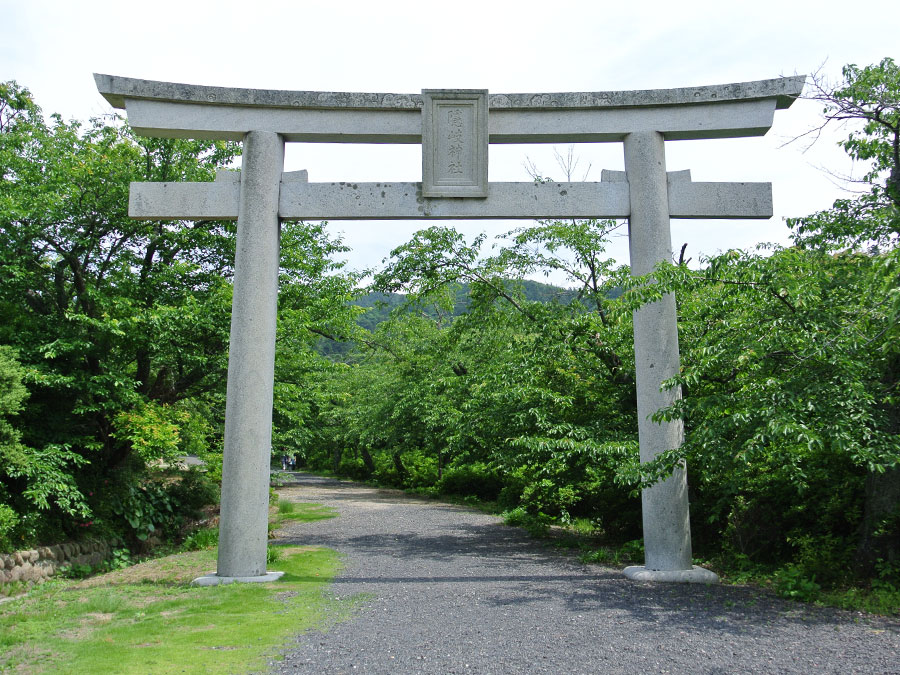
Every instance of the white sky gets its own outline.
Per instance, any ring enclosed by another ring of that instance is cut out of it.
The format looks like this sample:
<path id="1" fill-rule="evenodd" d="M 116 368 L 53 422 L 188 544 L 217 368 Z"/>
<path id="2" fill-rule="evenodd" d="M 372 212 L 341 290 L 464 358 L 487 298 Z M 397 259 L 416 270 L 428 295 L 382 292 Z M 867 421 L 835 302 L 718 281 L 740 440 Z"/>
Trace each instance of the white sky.
<path id="1" fill-rule="evenodd" d="M 146 2 L 80 0 L 0 0 L 0 80 L 14 79 L 31 90 L 45 112 L 81 119 L 111 111 L 94 86 L 92 72 L 196 84 L 278 89 L 418 93 L 424 88 L 487 88 L 492 93 L 578 91 L 683 87 L 763 79 L 822 70 L 834 80 L 845 63 L 867 65 L 897 54 L 896 0 L 868 0 L 857 7 L 836 0 L 658 2 L 445 0 L 399 1 L 158 0 Z M 774 128 L 763 138 L 669 142 L 666 147 L 668 170 L 691 169 L 694 181 L 772 181 L 776 216 L 769 221 L 671 221 L 674 250 L 686 242 L 692 256 L 769 241 L 788 242 L 784 217 L 804 215 L 828 206 L 843 193 L 822 167 L 847 174 L 853 169 L 835 142 L 847 132 L 826 137 L 804 154 L 803 144 L 781 145 L 817 123 L 820 105 L 800 100 L 790 109 L 777 112 Z M 420 146 L 290 145 L 285 170 L 308 169 L 311 181 L 416 181 L 421 179 Z M 331 224 L 354 250 L 348 257 L 351 267 L 372 267 L 425 223 L 342 223 Z M 523 163 L 529 156 L 546 175 L 563 180 L 550 146 L 493 146 L 490 152 L 490 180 L 528 181 Z M 623 168 L 621 144 L 588 144 L 575 146 L 582 167 L 592 166 L 587 179 L 599 181 L 601 168 Z M 500 233 L 517 225 L 509 220 L 454 224 L 471 238 L 476 232 Z M 627 243 L 621 238 L 609 250 L 620 262 L 627 262 Z"/>

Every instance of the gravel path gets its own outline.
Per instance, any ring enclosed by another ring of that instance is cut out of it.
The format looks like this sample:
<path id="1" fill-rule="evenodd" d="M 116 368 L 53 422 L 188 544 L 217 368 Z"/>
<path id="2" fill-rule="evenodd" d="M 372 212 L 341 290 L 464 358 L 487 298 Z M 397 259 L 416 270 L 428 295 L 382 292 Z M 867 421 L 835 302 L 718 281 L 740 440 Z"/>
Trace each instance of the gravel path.
<path id="1" fill-rule="evenodd" d="M 322 545 L 341 552 L 346 566 L 332 587 L 340 598 L 364 592 L 372 597 L 348 620 L 326 631 L 300 635 L 283 660 L 270 665 L 276 673 L 821 673 L 900 673 L 900 622 L 783 601 L 767 593 L 748 588 L 637 583 L 626 580 L 618 569 L 581 565 L 575 557 L 548 548 L 495 517 L 469 509 L 411 498 L 401 493 L 297 473 L 295 483 L 279 490 L 284 499 L 325 504 L 339 510 L 339 518 L 309 523 L 291 523 L 278 533 L 286 543 Z"/>

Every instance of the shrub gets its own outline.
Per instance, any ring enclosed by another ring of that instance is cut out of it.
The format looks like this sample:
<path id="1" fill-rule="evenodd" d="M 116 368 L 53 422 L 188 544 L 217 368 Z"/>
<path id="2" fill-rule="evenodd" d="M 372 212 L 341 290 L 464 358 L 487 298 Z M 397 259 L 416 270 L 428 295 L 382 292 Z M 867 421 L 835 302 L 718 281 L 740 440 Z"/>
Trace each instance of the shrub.
<path id="1" fill-rule="evenodd" d="M 504 487 L 499 476 L 487 465 L 483 463 L 477 462 L 469 465 L 448 468 L 437 483 L 437 487 L 440 493 L 465 496 L 471 495 L 487 501 L 496 500 Z"/>
<path id="2" fill-rule="evenodd" d="M 144 462 L 161 461 L 167 463 L 173 462 L 181 453 L 181 438 L 174 412 L 170 407 L 152 402 L 145 402 L 129 410 L 119 412 L 113 420 L 114 431 L 112 435 L 116 439 L 129 442 L 134 450 Z"/>
<path id="3" fill-rule="evenodd" d="M 777 593 L 785 598 L 806 602 L 811 602 L 818 597 L 821 587 L 815 580 L 815 577 L 808 577 L 803 569 L 792 563 L 774 573 L 774 586 Z"/>
<path id="4" fill-rule="evenodd" d="M 210 549 L 218 546 L 218 540 L 219 530 L 215 527 L 208 527 L 199 529 L 189 535 L 184 541 L 181 548 L 186 551 L 194 551 Z"/>
<path id="5" fill-rule="evenodd" d="M 438 482 L 438 474 L 437 459 L 431 456 L 426 455 L 421 451 L 411 451 L 403 454 L 403 465 L 406 470 L 406 475 L 403 482 L 403 486 L 409 488 L 421 488 L 433 486 Z"/>
<path id="6" fill-rule="evenodd" d="M 544 514 L 533 514 L 528 512 L 525 508 L 520 506 L 501 514 L 506 525 L 524 528 L 531 536 L 538 538 L 546 536 L 552 519 Z"/>
<path id="7" fill-rule="evenodd" d="M 403 487 L 403 473 L 398 470 L 398 463 L 402 466 L 402 462 L 397 461 L 392 454 L 386 452 L 382 452 L 374 455 L 376 469 L 373 476 L 378 483 L 384 485 L 399 487 Z"/>
<path id="8" fill-rule="evenodd" d="M 19 518 L 15 511 L 10 507 L 0 503 L 0 552 L 7 552 L 13 549 L 11 539 L 11 535 L 14 529 L 19 522 Z"/>
<path id="9" fill-rule="evenodd" d="M 342 457 L 336 472 L 339 475 L 344 476 L 353 480 L 364 480 L 369 478 L 370 474 L 363 461 L 360 457 L 355 457 L 345 453 Z"/>
<path id="10" fill-rule="evenodd" d="M 210 476 L 196 467 L 192 467 L 186 471 L 182 472 L 179 479 L 171 483 L 167 487 L 168 494 L 172 500 L 174 506 L 179 513 L 190 518 L 200 517 L 203 507 L 218 503 L 220 488 L 219 484 L 213 481 Z"/>

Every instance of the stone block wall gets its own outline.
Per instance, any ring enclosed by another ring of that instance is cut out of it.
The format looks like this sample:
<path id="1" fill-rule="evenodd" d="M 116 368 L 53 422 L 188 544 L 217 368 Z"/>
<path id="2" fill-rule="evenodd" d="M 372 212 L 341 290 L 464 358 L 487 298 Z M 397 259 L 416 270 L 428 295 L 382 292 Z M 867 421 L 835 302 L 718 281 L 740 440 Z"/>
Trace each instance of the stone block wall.
<path id="1" fill-rule="evenodd" d="M 91 540 L 41 547 L 34 549 L 6 554 L 0 554 L 0 585 L 14 582 L 39 583 L 53 576 L 61 568 L 73 565 L 97 565 L 108 557 L 111 549 L 107 542 Z"/>

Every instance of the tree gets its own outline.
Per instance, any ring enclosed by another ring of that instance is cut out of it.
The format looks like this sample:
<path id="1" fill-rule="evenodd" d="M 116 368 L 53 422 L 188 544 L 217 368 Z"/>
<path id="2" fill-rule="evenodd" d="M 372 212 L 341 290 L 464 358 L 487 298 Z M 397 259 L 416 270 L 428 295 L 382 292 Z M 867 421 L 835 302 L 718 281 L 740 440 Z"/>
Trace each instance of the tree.
<path id="1" fill-rule="evenodd" d="M 853 159 L 872 161 L 863 181 L 868 190 L 854 199 L 837 200 L 831 209 L 790 221 L 794 246 L 772 248 L 770 255 L 733 251 L 711 258 L 695 273 L 682 266 L 662 265 L 654 275 L 659 285 L 641 287 L 637 302 L 669 289 L 679 291 L 683 373 L 677 378 L 686 396 L 661 417 L 684 417 L 688 434 L 683 449 L 709 494 L 718 493 L 710 514 L 732 534 L 743 554 L 759 554 L 764 548 L 774 557 L 816 551 L 824 569 L 849 569 L 853 563 L 868 574 L 877 560 L 900 561 L 900 359 L 897 337 L 900 221 L 895 181 L 900 172 L 897 150 L 900 127 L 900 71 L 889 58 L 872 67 L 845 66 L 843 82 L 833 86 L 814 78 L 812 98 L 825 103 L 825 124 L 841 121 L 859 122 L 842 145 Z M 781 534 L 766 527 L 778 521 Z"/>
<path id="2" fill-rule="evenodd" d="M 227 224 L 140 222 L 127 217 L 128 187 L 131 180 L 209 179 L 238 153 L 235 144 L 134 138 L 126 125 L 95 120 L 86 126 L 53 115 L 47 123 L 27 90 L 12 82 L 0 85 L 0 176 L 4 185 L 0 205 L 0 342 L 15 346 L 22 360 L 31 397 L 20 418 L 23 441 L 48 466 L 54 463 L 83 493 L 118 470 L 137 470 L 148 461 L 172 454 L 178 437 L 161 430 L 190 414 L 188 408 L 175 412 L 180 402 L 221 389 L 229 320 L 232 237 Z M 38 507 L 73 514 L 58 493 Z"/>
<path id="3" fill-rule="evenodd" d="M 881 347 L 877 363 L 878 382 L 874 387 L 887 428 L 895 435 L 900 435 L 900 401 L 897 390 L 900 385 L 900 282 L 900 69 L 890 57 L 877 64 L 863 67 L 852 64 L 843 67 L 841 83 L 832 85 L 820 78 L 813 78 L 811 98 L 824 103 L 824 124 L 842 122 L 852 125 L 850 133 L 841 145 L 852 159 L 870 164 L 861 181 L 868 190 L 854 199 L 838 200 L 831 209 L 792 221 L 798 246 L 826 249 L 868 247 L 874 263 L 872 286 L 867 290 L 883 300 L 886 319 L 883 336 L 873 340 Z M 900 560 L 900 469 L 896 463 L 869 472 L 866 486 L 867 498 L 859 552 L 859 561 L 869 564 L 883 553 L 893 560 Z"/>
<path id="4" fill-rule="evenodd" d="M 822 125 L 808 132 L 815 136 L 827 125 L 848 124 L 852 127 L 849 136 L 839 143 L 853 160 L 868 163 L 868 169 L 859 181 L 864 187 L 864 193 L 855 198 L 836 201 L 832 208 L 791 222 L 796 231 L 798 244 L 837 247 L 858 247 L 866 244 L 896 249 L 900 228 L 900 69 L 891 58 L 885 58 L 879 64 L 862 67 L 850 63 L 842 69 L 843 80 L 834 84 L 819 76 L 811 77 L 809 98 L 824 104 Z"/>

